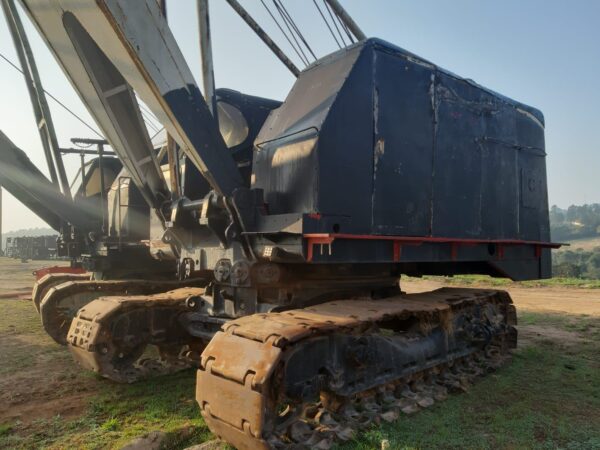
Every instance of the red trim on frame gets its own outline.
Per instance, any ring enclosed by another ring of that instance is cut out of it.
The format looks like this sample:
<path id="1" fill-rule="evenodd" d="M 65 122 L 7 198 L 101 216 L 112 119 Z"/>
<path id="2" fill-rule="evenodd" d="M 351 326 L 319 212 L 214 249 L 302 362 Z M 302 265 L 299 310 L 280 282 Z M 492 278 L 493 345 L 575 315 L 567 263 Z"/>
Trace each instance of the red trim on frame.
<path id="1" fill-rule="evenodd" d="M 86 272 L 86 270 L 80 267 L 56 266 L 51 266 L 49 267 L 45 267 L 32 272 L 37 281 L 46 275 L 52 273 L 59 273 L 78 274 L 82 274 Z"/>
<path id="2" fill-rule="evenodd" d="M 483 244 L 493 244 L 497 245 L 498 255 L 500 259 L 504 257 L 504 246 L 510 246 L 531 245 L 535 246 L 535 253 L 537 258 L 541 258 L 541 248 L 559 248 L 564 244 L 551 242 L 516 240 L 497 240 L 463 239 L 438 237 L 398 236 L 370 235 L 362 235 L 339 233 L 311 233 L 302 235 L 307 239 L 307 261 L 312 261 L 314 253 L 313 248 L 314 245 L 331 245 L 334 240 L 375 240 L 392 241 L 393 245 L 393 262 L 400 262 L 402 245 L 420 245 L 424 243 L 432 243 L 451 244 L 452 260 L 457 258 L 458 250 L 460 246 L 471 246 Z"/>

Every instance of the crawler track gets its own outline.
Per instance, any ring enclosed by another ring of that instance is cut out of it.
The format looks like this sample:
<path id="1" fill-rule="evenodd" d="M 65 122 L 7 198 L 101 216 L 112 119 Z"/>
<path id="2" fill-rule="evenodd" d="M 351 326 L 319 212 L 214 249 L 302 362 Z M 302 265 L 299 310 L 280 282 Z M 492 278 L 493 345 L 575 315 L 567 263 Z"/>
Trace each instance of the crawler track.
<path id="1" fill-rule="evenodd" d="M 400 296 L 379 300 L 350 300 L 330 302 L 312 307 L 279 313 L 257 314 L 232 321 L 223 326 L 203 352 L 197 380 L 197 399 L 204 417 L 212 431 L 241 450 L 285 448 L 329 448 L 335 440 L 348 440 L 355 430 L 381 420 L 394 420 L 402 413 L 409 414 L 445 398 L 448 390 L 463 390 L 478 376 L 502 363 L 516 343 L 515 312 L 510 296 L 504 291 L 444 288 L 433 292 Z"/>
<path id="2" fill-rule="evenodd" d="M 44 276 L 35 282 L 32 291 L 32 301 L 38 313 L 40 312 L 40 307 L 43 299 L 50 289 L 63 283 L 70 281 L 79 281 L 90 280 L 91 274 L 89 273 L 80 274 L 64 273 L 51 273 Z"/>
<path id="3" fill-rule="evenodd" d="M 73 319 L 77 314 L 79 310 L 93 301 L 101 297 L 116 296 L 124 300 L 129 296 L 150 295 L 173 290 L 185 286 L 204 286 L 207 281 L 200 279 L 183 281 L 147 280 L 87 280 L 79 278 L 67 278 L 62 281 L 55 282 L 47 287 L 39 309 L 43 325 L 47 333 L 59 344 L 67 345 L 67 336 Z"/>
<path id="4" fill-rule="evenodd" d="M 76 361 L 85 368 L 92 370 L 109 379 L 123 383 L 129 383 L 153 376 L 171 373 L 190 367 L 194 360 L 189 354 L 200 354 L 203 347 L 202 340 L 190 337 L 179 322 L 180 315 L 187 310 L 186 299 L 201 295 L 205 289 L 190 287 L 152 295 L 102 297 L 92 301 L 79 310 L 76 317 L 72 322 L 67 338 L 68 346 Z M 153 352 L 148 351 L 151 346 Z"/>

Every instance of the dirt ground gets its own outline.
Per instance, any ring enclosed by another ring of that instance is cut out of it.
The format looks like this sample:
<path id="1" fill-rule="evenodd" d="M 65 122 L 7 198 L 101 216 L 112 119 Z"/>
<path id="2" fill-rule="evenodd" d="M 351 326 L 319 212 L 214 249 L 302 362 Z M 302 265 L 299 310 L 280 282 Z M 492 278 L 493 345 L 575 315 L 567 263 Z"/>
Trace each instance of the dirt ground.
<path id="1" fill-rule="evenodd" d="M 516 306 L 518 311 L 533 311 L 541 313 L 549 313 L 600 316 L 600 289 L 582 289 L 556 286 L 539 288 L 527 287 L 518 287 L 517 282 L 513 285 L 499 288 L 509 292 Z M 401 283 L 402 289 L 409 293 L 423 292 L 439 288 L 444 286 L 443 282 L 435 280 L 412 278 Z"/>
<path id="2" fill-rule="evenodd" d="M 538 288 L 509 286 L 500 288 L 509 292 L 517 309 L 518 317 L 526 313 L 540 313 L 567 317 L 574 316 L 587 316 L 600 318 L 600 289 L 583 289 L 555 286 Z M 519 322 L 519 347 L 521 348 L 536 340 L 548 339 L 565 345 L 583 343 L 589 341 L 576 332 L 562 329 L 553 324 L 530 324 Z M 435 280 L 412 278 L 402 283 L 402 289 L 409 293 L 425 292 L 443 287 L 445 283 Z"/>
<path id="3" fill-rule="evenodd" d="M 95 398 L 107 389 L 107 382 L 83 371 L 75 365 L 66 349 L 57 345 L 45 334 L 30 302 L 26 300 L 33 281 L 32 271 L 43 266 L 53 265 L 57 262 L 39 261 L 27 263 L 0 257 L 0 448 L 10 448 L 14 447 L 31 448 L 27 442 L 36 442 L 35 447 L 56 446 L 57 438 L 41 428 L 53 426 L 57 419 L 72 421 L 91 413 L 84 413 L 94 406 Z M 582 333 L 580 328 L 556 325 L 565 317 L 600 318 L 600 289 L 583 289 L 558 287 L 526 288 L 514 284 L 506 287 L 516 304 L 520 319 L 519 332 L 521 348 L 539 340 L 552 341 L 563 346 L 575 345 L 584 342 L 591 342 L 588 335 Z M 443 281 L 410 279 L 402 283 L 403 290 L 410 292 L 421 292 L 443 287 Z M 531 313 L 544 315 L 548 320 L 530 320 Z M 2 425 L 11 433 L 7 441 L 2 441 L 3 432 Z M 36 435 L 35 439 L 28 440 L 27 435 Z"/>
<path id="4" fill-rule="evenodd" d="M 77 380 L 78 368 L 73 364 L 68 354 L 55 344 L 44 334 L 39 318 L 28 314 L 33 306 L 30 301 L 31 288 L 34 280 L 33 271 L 43 267 L 55 265 L 68 265 L 63 261 L 31 261 L 24 263 L 17 259 L 0 258 L 0 312 L 3 316 L 2 325 L 0 329 L 0 375 L 0 423 L 19 420 L 26 424 L 59 414 L 64 417 L 76 417 L 86 405 L 85 400 L 92 387 L 86 380 Z"/>

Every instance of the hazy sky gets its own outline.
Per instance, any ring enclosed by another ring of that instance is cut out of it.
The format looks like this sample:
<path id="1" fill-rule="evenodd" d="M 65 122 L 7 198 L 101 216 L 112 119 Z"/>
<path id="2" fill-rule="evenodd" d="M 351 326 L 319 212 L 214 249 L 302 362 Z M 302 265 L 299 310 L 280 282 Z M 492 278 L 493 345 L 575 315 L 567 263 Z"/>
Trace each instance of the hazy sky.
<path id="1" fill-rule="evenodd" d="M 570 2 L 554 0 L 506 0 L 500 1 L 464 0 L 445 1 L 441 0 L 342 0 L 343 4 L 368 36 L 380 37 L 424 57 L 445 68 L 513 98 L 541 109 L 546 117 L 546 144 L 550 203 L 565 207 L 572 203 L 600 202 L 600 131 L 595 127 L 600 127 L 600 2 L 595 0 L 577 0 Z M 236 89 L 246 93 L 283 100 L 295 80 L 285 68 L 240 20 L 223 0 L 211 0 L 210 6 L 216 81 L 217 86 Z M 20 74 L 0 59 L 0 129 L 20 147 L 46 172 L 45 161 L 24 82 Z M 27 18 L 23 17 L 42 76 L 43 86 L 92 124 L 90 117 Z M 171 27 L 194 73 L 200 78 L 200 69 L 195 0 L 167 0 Z M 310 0 L 283 0 L 319 56 L 337 48 Z M 3 231 L 46 225 L 42 221 L 4 191 Z M 60 144 L 68 147 L 70 137 L 95 137 L 89 131 L 49 99 Z M 243 0 L 243 4 L 286 51 L 293 55 L 258 0 Z M 17 58 L 4 20 L 0 20 L 0 52 L 16 63 Z M 73 175 L 78 166 L 78 156 L 67 156 L 67 168 Z"/>

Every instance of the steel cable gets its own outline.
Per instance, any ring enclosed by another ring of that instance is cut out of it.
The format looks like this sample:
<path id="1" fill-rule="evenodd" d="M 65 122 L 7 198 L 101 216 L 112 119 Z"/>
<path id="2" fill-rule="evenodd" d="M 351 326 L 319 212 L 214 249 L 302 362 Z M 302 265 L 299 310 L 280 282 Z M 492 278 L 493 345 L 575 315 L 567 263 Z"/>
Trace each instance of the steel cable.
<path id="1" fill-rule="evenodd" d="M 313 0 L 313 2 L 318 11 L 325 23 L 330 32 L 339 48 L 341 49 L 342 47 L 339 42 L 329 23 L 326 18 L 321 9 L 316 1 L 317 0 Z"/>
<path id="2" fill-rule="evenodd" d="M 101 138 L 104 139 L 104 136 L 100 132 L 96 130 L 86 122 L 74 112 L 49 92 L 43 88 L 44 93 L 46 94 L 63 108 L 84 125 L 94 133 Z M 24 74 L 23 70 L 16 65 L 12 62 L 6 57 L 0 53 L 0 57 L 4 60 L 15 69 L 22 74 Z"/>
<path id="3" fill-rule="evenodd" d="M 279 22 L 272 13 L 269 7 L 265 4 L 264 0 L 260 0 L 262 4 L 275 23 L 286 39 L 294 51 L 298 56 L 301 61 L 305 64 L 307 64 L 307 62 L 303 59 L 301 54 L 296 48 L 288 36 L 279 23 Z"/>

